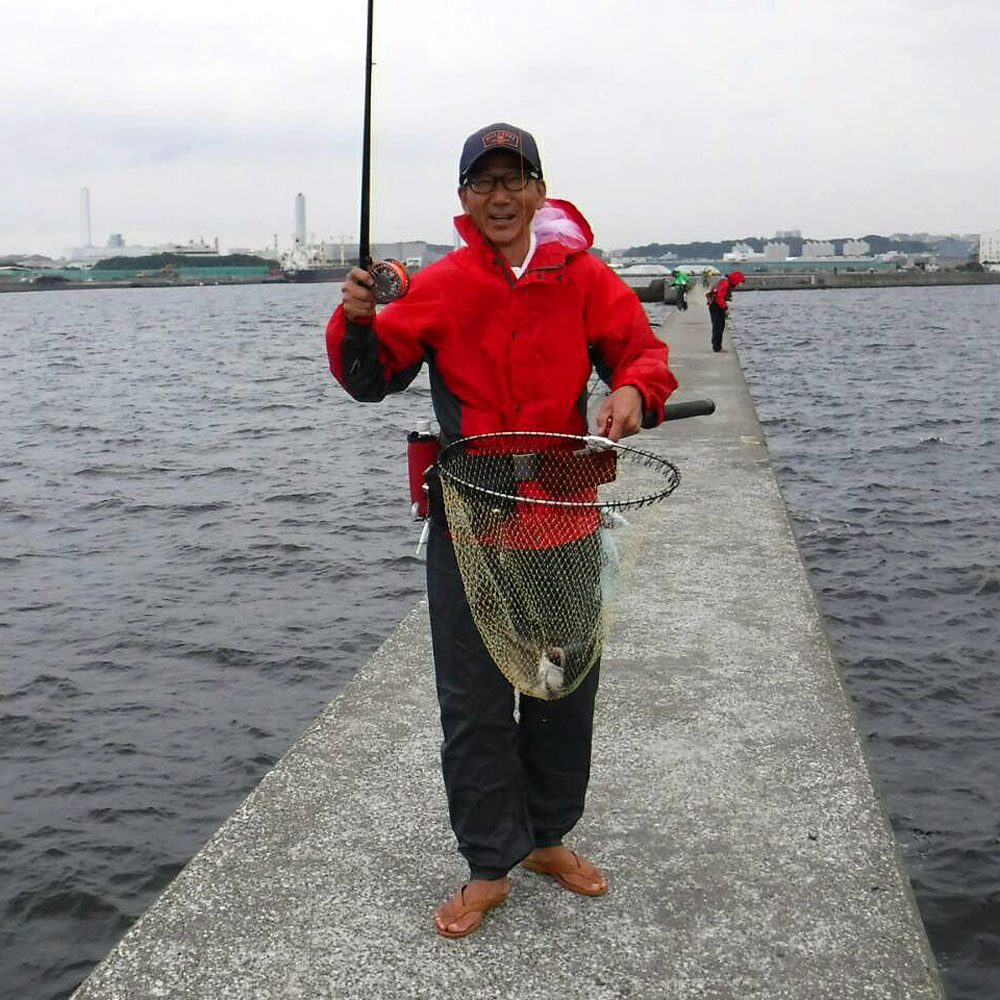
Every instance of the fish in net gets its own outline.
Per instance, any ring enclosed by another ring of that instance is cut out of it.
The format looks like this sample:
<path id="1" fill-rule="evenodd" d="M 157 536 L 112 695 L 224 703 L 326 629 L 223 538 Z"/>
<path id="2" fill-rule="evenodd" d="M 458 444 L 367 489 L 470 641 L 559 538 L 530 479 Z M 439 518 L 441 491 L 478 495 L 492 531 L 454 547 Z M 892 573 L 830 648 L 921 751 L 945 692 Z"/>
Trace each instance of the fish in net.
<path id="1" fill-rule="evenodd" d="M 680 482 L 678 469 L 661 457 L 598 437 L 540 432 L 499 432 L 462 438 L 442 449 L 436 465 L 446 518 L 470 610 L 487 650 L 503 675 L 524 695 L 550 700 L 567 696 L 580 684 L 600 657 L 608 628 L 619 559 L 611 531 L 624 520 L 621 512 L 655 503 L 670 495 Z"/>

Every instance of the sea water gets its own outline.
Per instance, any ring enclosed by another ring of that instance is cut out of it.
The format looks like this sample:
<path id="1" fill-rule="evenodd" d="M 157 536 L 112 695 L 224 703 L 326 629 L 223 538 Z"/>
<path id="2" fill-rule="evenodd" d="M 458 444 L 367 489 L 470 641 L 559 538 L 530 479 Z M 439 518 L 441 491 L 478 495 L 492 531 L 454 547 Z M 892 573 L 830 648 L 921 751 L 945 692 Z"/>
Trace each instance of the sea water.
<path id="1" fill-rule="evenodd" d="M 379 407 L 360 406 L 339 389 L 327 369 L 322 330 L 339 294 L 339 285 L 317 284 L 37 292 L 0 296 L 0 996 L 23 1000 L 65 996 L 106 953 L 423 593 L 422 564 L 413 557 L 418 533 L 410 517 L 404 439 L 418 417 L 431 416 L 427 379 Z"/>
<path id="2" fill-rule="evenodd" d="M 731 325 L 786 503 L 860 718 L 862 735 L 916 891 L 918 903 L 952 1000 L 991 1000 L 1000 994 L 1000 499 L 1000 323 L 1000 287 L 982 286 L 757 293 L 737 294 Z"/>
<path id="3" fill-rule="evenodd" d="M 327 373 L 321 331 L 340 288 L 324 284 L 40 292 L 0 297 L 0 998 L 46 1000 L 70 993 L 424 592 L 406 481 L 405 433 L 431 413 L 425 374 L 406 392 L 373 408 L 350 401 Z M 992 999 L 1000 973 L 1000 687 L 996 679 L 1000 585 L 997 381 L 999 288 L 739 293 L 731 322 L 786 501 L 860 713 L 862 731 L 953 1000 Z"/>

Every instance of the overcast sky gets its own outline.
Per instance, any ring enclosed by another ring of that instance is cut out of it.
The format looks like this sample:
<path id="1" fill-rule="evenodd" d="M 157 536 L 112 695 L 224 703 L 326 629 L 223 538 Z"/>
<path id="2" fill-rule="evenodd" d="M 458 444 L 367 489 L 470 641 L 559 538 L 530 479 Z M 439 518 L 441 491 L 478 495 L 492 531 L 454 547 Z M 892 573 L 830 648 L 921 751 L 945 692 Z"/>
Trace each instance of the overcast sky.
<path id="1" fill-rule="evenodd" d="M 451 242 L 458 152 L 466 135 L 485 123 L 505 119 L 536 134 L 550 195 L 571 200 L 590 218 L 599 247 L 731 238 L 795 228 L 815 238 L 901 231 L 970 232 L 1000 228 L 1000 4 L 995 0 L 697 0 L 475 2 L 471 0 L 376 0 L 374 239 Z M 366 0 L 198 0 L 16 3 L 0 4 L 0 251 L 57 253 L 79 242 L 79 190 L 91 191 L 93 242 L 102 246 L 113 231 L 140 245 L 218 237 L 222 247 L 288 245 L 294 225 L 294 196 L 306 194 L 308 230 L 318 236 L 357 240 Z"/>

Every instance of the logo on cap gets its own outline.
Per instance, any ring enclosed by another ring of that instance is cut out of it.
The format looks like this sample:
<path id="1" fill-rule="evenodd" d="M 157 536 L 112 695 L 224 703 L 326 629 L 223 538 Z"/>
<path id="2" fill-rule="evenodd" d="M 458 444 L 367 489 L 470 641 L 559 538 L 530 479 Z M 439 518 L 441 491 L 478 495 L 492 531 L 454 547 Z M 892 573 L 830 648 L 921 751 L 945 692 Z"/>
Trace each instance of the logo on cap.
<path id="1" fill-rule="evenodd" d="M 509 130 L 499 129 L 488 133 L 483 136 L 482 140 L 484 148 L 488 148 L 494 146 L 505 146 L 520 150 L 520 135 Z"/>

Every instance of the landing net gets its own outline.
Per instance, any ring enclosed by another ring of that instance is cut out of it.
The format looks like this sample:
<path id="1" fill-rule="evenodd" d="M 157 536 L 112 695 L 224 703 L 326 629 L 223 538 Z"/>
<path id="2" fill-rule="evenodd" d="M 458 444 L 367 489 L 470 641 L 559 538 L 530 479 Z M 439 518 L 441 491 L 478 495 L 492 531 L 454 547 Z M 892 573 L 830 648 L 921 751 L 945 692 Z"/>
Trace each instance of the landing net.
<path id="1" fill-rule="evenodd" d="M 468 603 L 484 644 L 501 672 L 522 694 L 549 700 L 567 696 L 581 683 L 600 656 L 609 624 L 619 560 L 613 531 L 627 522 L 624 513 L 665 500 L 681 481 L 677 467 L 659 456 L 601 438 L 539 432 L 503 432 L 462 438 L 443 449 L 437 462 L 447 520 Z"/>

